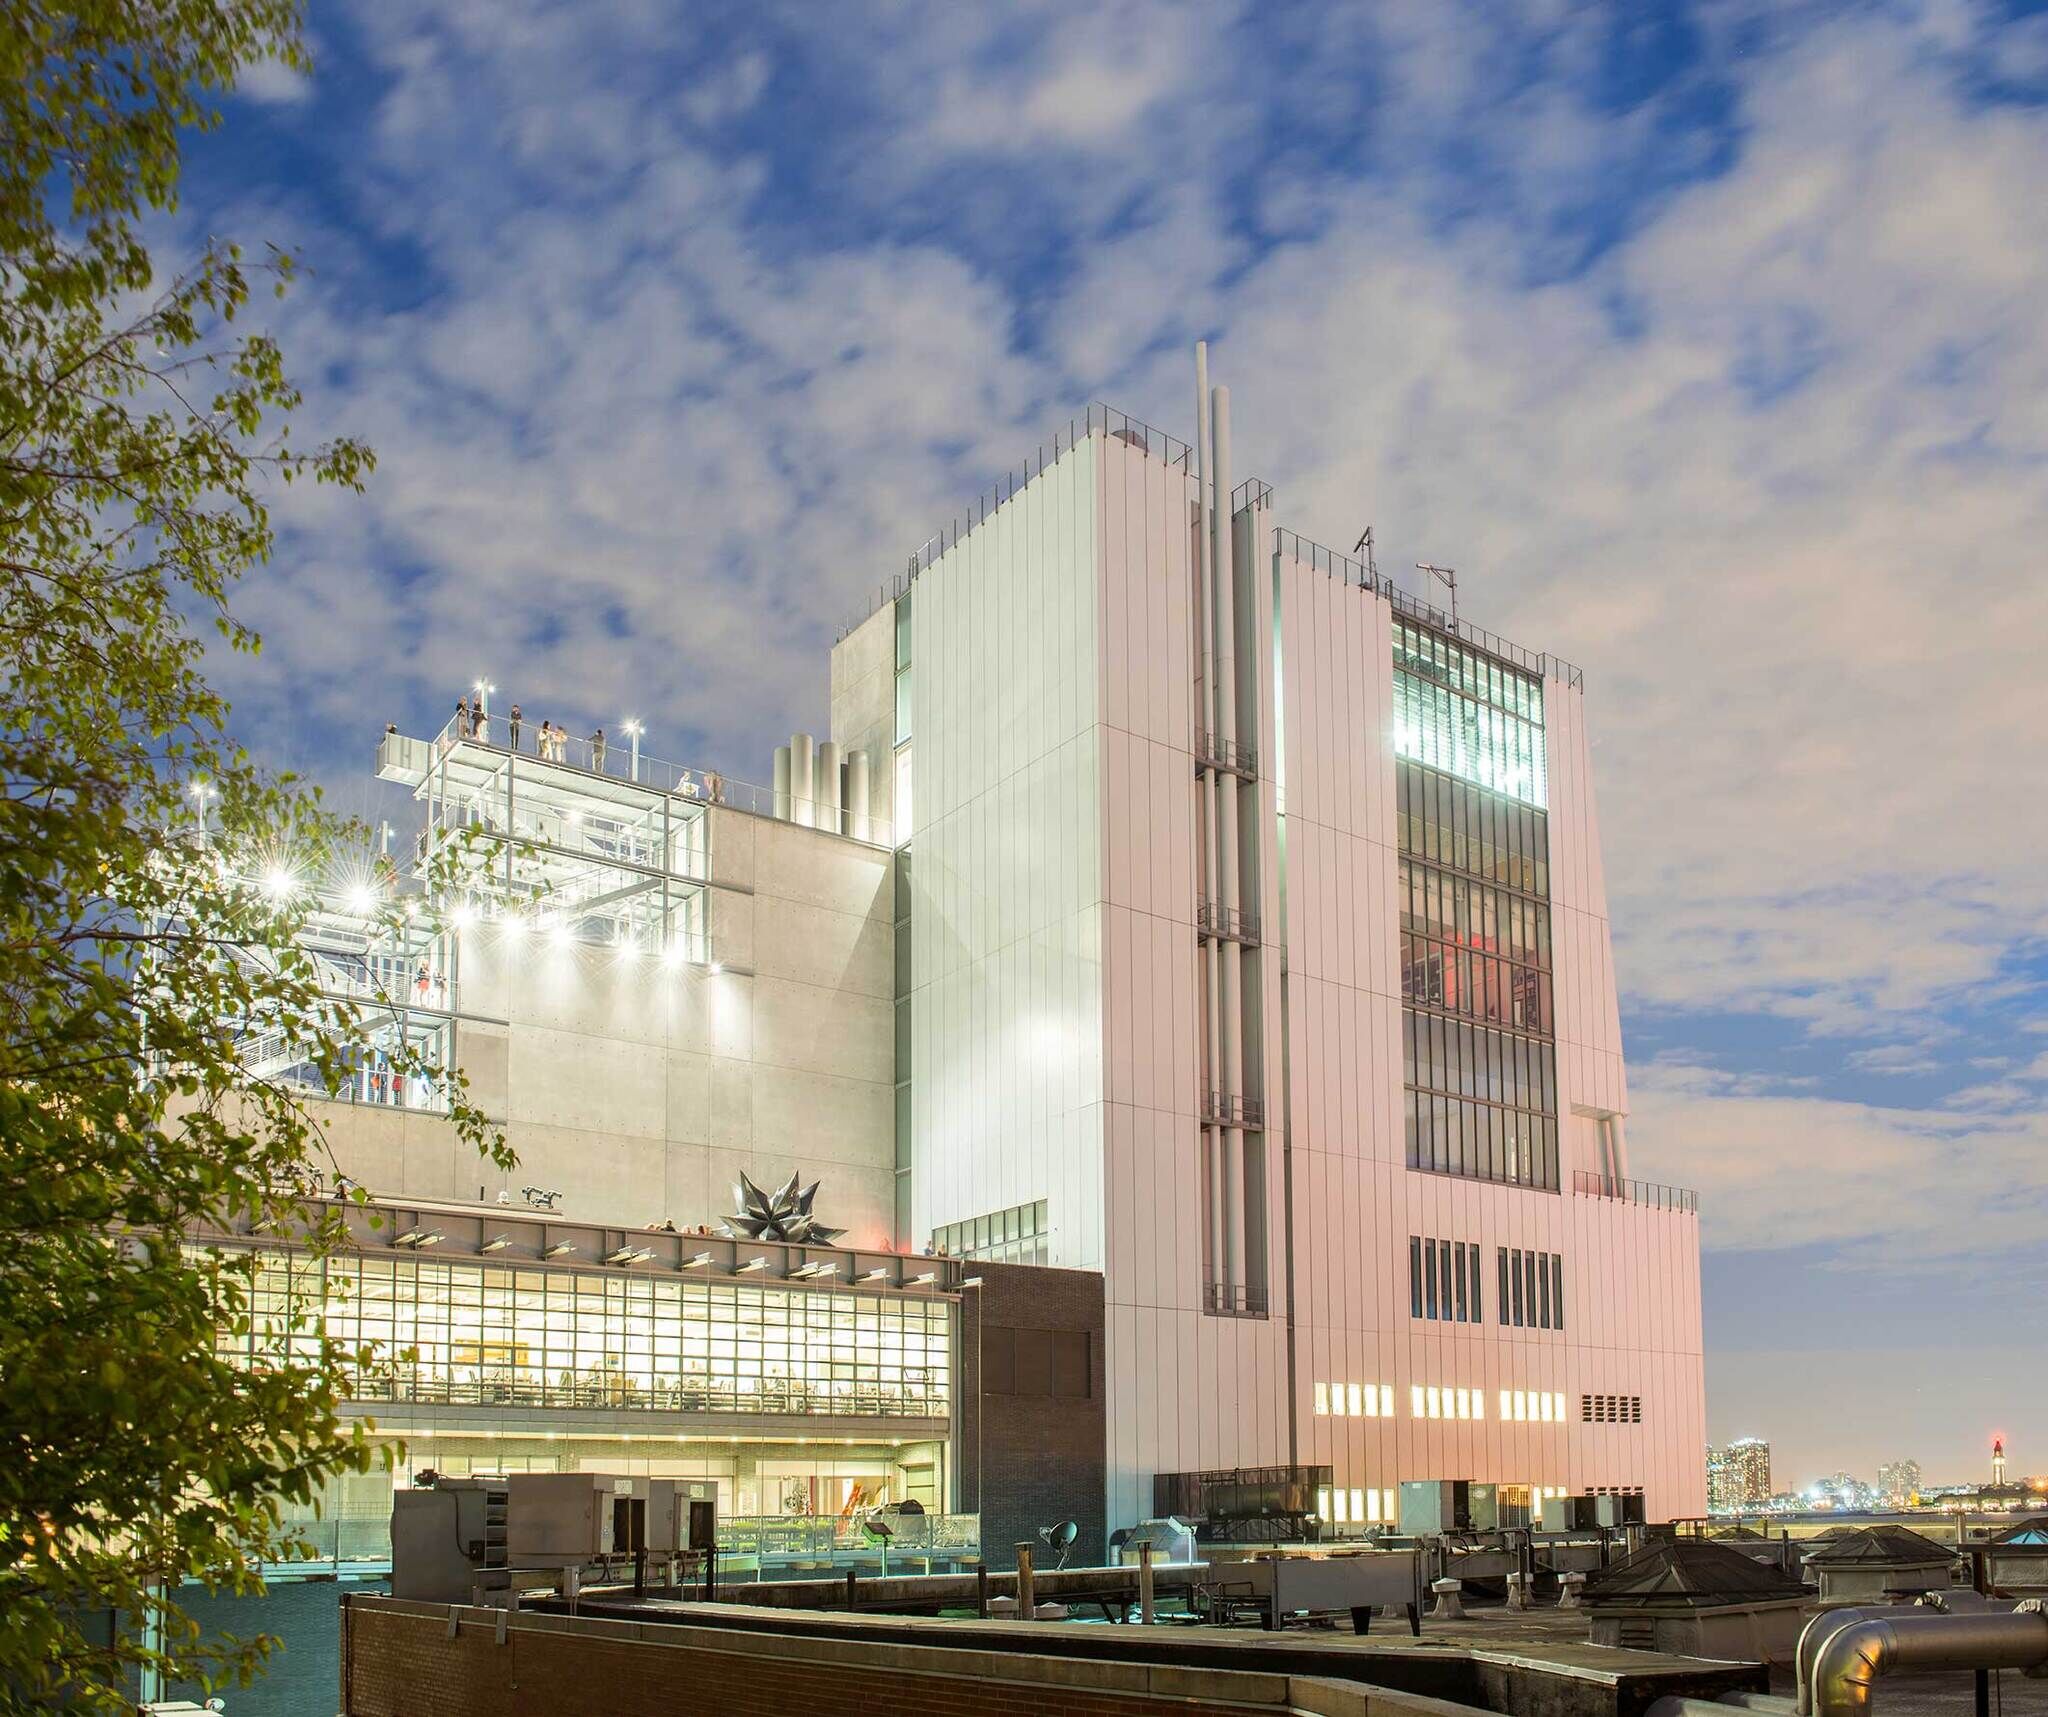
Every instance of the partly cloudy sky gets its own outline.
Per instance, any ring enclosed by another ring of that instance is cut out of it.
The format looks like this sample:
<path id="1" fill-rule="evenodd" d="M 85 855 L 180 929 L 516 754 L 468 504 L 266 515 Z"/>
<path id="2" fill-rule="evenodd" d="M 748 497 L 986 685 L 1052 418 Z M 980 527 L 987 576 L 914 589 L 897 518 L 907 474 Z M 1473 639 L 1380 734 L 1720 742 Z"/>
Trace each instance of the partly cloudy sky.
<path id="1" fill-rule="evenodd" d="M 245 731 L 278 763 L 355 775 L 386 721 L 434 727 L 475 674 L 575 729 L 639 714 L 658 754 L 759 780 L 777 734 L 824 726 L 828 643 L 913 547 L 1092 397 L 1186 435 L 1195 337 L 1233 390 L 1240 466 L 1275 483 L 1284 522 L 1340 547 L 1373 522 L 1384 564 L 1455 563 L 1474 619 L 1585 666 L 1634 1083 L 1635 1172 L 1702 1191 L 1712 1433 L 1770 1436 L 1782 1483 L 1910 1454 L 1943 1479 L 1979 1475 L 1995 1428 L 2022 1469 L 2048 1473 L 2048 690 L 2048 13 L 1996 4 L 1259 4 L 655 4 L 650 0 L 359 0 L 317 9 L 315 76 L 260 75 L 194 157 L 184 227 L 298 247 L 317 274 L 278 314 L 315 431 L 364 434 L 382 457 L 369 499 L 293 496 L 277 568 L 247 593 L 270 649 L 231 673 Z"/>

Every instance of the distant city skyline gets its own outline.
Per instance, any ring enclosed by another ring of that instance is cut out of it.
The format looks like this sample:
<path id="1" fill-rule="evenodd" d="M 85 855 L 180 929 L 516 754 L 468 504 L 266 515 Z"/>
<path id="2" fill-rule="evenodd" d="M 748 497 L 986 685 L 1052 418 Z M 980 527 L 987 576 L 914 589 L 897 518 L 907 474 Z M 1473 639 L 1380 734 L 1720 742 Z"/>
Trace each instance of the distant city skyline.
<path id="1" fill-rule="evenodd" d="M 1881 1497 L 1947 1489 L 1965 1485 L 2002 1481 L 2015 1484 L 2029 1484 L 2048 1479 L 2048 1457 L 2031 1471 L 2013 1457 L 2008 1438 L 2002 1470 L 1993 1457 L 1994 1438 L 1987 1441 L 1977 1470 L 1951 1472 L 1925 1464 L 1909 1453 L 1900 1453 L 1878 1464 L 1874 1470 L 1851 1463 L 1823 1462 L 1814 1472 L 1791 1473 L 1773 1465 L 1777 1458 L 1770 1437 L 1747 1433 L 1707 1447 L 1711 1489 L 1715 1459 L 1751 1444 L 1763 1448 L 1766 1474 L 1772 1479 L 1769 1495 L 1800 1495 L 1852 1481 Z"/>

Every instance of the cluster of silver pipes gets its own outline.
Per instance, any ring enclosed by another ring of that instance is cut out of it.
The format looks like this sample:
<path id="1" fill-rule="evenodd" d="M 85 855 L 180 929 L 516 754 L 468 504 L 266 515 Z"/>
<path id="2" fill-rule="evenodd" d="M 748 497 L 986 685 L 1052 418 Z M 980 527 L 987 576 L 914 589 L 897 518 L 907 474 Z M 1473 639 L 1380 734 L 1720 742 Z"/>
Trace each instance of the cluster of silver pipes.
<path id="1" fill-rule="evenodd" d="M 789 744 L 775 749 L 773 771 L 774 816 L 779 819 L 865 839 L 877 838 L 871 828 L 871 766 L 867 751 L 856 749 L 844 753 L 834 742 L 816 743 L 810 734 L 795 734 Z"/>
<path id="2" fill-rule="evenodd" d="M 1258 656 L 1247 633 L 1256 633 L 1257 593 L 1239 589 L 1235 560 L 1229 389 L 1209 384 L 1206 341 L 1195 347 L 1197 403 L 1195 560 L 1196 710 L 1205 734 L 1197 746 L 1197 798 L 1200 893 L 1209 915 L 1209 934 L 1203 954 L 1204 1193 L 1211 1286 L 1230 1302 L 1217 1309 L 1239 1309 L 1251 1273 L 1246 1255 L 1249 1190 L 1264 1178 L 1247 1170 L 1247 1045 L 1261 1045 L 1256 989 L 1245 984 L 1246 928 L 1258 920 L 1257 780 L 1245 781 L 1238 772 L 1256 752 L 1239 741 L 1240 708 L 1258 730 Z"/>
<path id="3" fill-rule="evenodd" d="M 1717 1700 L 1667 1697 L 1651 1704 L 1646 1717 L 1723 1717 L 1732 1708 L 1797 1717 L 1864 1717 L 1875 1709 L 1877 1688 L 1883 1677 L 1900 1672 L 1977 1671 L 1982 1675 L 2009 1668 L 2033 1677 L 2048 1677 L 2048 1615 L 2040 1598 L 2011 1605 L 1967 1591 L 1931 1596 L 1913 1604 L 1845 1608 L 1823 1612 L 1808 1622 L 1796 1646 L 1797 1692 L 1794 1697 L 1757 1693 L 1734 1693 Z"/>

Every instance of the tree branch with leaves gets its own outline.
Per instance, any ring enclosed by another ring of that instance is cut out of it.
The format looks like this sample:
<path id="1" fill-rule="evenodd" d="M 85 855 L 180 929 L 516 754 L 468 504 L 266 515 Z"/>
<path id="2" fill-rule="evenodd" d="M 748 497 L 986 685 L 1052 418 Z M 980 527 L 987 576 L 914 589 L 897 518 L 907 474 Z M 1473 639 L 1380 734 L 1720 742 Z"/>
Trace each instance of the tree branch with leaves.
<path id="1" fill-rule="evenodd" d="M 311 901 L 262 886 L 262 856 L 288 848 L 305 876 L 360 862 L 366 838 L 301 782 L 265 773 L 231 737 L 228 705 L 207 679 L 207 648 L 261 649 L 230 599 L 272 556 L 275 486 L 307 480 L 361 491 L 374 459 L 357 440 L 294 445 L 288 421 L 301 402 L 275 341 L 246 325 L 259 291 L 286 292 L 298 268 L 291 255 L 209 241 L 181 270 L 160 278 L 141 223 L 176 206 L 182 136 L 214 127 L 239 69 L 264 58 L 304 66 L 298 0 L 93 0 L 60 8 L 0 0 L 0 1229 L 0 1712 L 125 1708 L 137 1669 L 210 1682 L 247 1678 L 272 1642 L 202 1642 L 174 1600 L 181 1581 L 251 1592 L 263 1566 L 310 1552 L 286 1517 L 379 1455 L 368 1427 L 343 1413 L 353 1372 L 380 1357 L 326 1340 L 317 1304 L 282 1328 L 253 1310 L 256 1254 L 193 1242 L 195 1234 L 263 1228 L 316 1255 L 348 1243 L 337 1211 L 314 1200 L 326 1147 L 306 1086 L 266 1077 L 244 1057 L 259 1030 L 291 1044 L 315 1096 L 343 1090 L 370 1022 L 403 998 L 337 995 L 299 943 Z M 511 1158 L 460 1078 L 401 1045 L 392 1066 L 441 1081 L 452 1127 L 496 1163 Z M 111 1646 L 87 1627 L 111 1611 L 120 1620 Z"/>

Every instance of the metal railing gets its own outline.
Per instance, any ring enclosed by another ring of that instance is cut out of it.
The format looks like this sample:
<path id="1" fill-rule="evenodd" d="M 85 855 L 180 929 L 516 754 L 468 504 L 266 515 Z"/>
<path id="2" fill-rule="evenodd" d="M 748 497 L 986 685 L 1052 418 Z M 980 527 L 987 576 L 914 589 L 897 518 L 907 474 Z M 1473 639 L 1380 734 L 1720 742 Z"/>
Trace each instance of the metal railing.
<path id="1" fill-rule="evenodd" d="M 1098 431 L 1191 474 L 1195 464 L 1190 444 L 1097 400 L 1053 432 L 1049 443 L 1041 442 L 1016 470 L 1007 473 L 977 497 L 962 513 L 910 554 L 904 572 L 878 584 L 873 598 L 839 630 L 841 640 L 884 605 L 902 596 L 921 574 L 1056 461 Z"/>
<path id="2" fill-rule="evenodd" d="M 648 1382 L 620 1373 L 565 1372 L 555 1377 L 449 1376 L 406 1367 L 375 1365 L 355 1375 L 348 1390 L 351 1400 L 425 1405 L 595 1409 L 683 1413 L 731 1413 L 796 1418 L 821 1416 L 943 1420 L 952 1402 L 947 1384 L 812 1383 L 790 1380 L 721 1380 L 702 1375 Z"/>
<path id="3" fill-rule="evenodd" d="M 1218 938 L 1256 946 L 1261 940 L 1261 920 L 1259 915 L 1204 899 L 1197 903 L 1196 924 L 1202 933 Z"/>
<path id="4" fill-rule="evenodd" d="M 717 1544 L 722 1555 L 771 1562 L 815 1560 L 822 1562 L 850 1555 L 873 1558 L 878 1545 L 862 1528 L 863 1515 L 834 1516 L 721 1515 L 717 1523 Z M 265 1567 L 266 1574 L 304 1574 L 351 1565 L 388 1566 L 391 1554 L 390 1516 L 288 1520 L 287 1529 L 309 1545 L 311 1557 Z M 971 1558 L 980 1550 L 980 1523 L 978 1513 L 890 1514 L 886 1516 L 892 1534 L 889 1551 Z"/>
<path id="5" fill-rule="evenodd" d="M 1231 498 L 1231 512 L 1233 517 L 1247 506 L 1269 507 L 1274 493 L 1273 486 L 1256 476 L 1248 478 L 1233 490 Z"/>
<path id="6" fill-rule="evenodd" d="M 1606 1198 L 1647 1207 L 1697 1214 L 1698 1196 L 1695 1190 L 1656 1183 L 1610 1176 L 1591 1171 L 1578 1170 L 1573 1174 L 1573 1192 L 1578 1195 Z"/>
<path id="7" fill-rule="evenodd" d="M 463 742 L 561 767 L 631 784 L 690 803 L 733 808 L 813 826 L 817 801 L 779 796 L 772 788 L 731 778 L 713 769 L 678 765 L 641 752 L 635 760 L 629 739 L 556 736 L 545 751 L 540 746 L 537 720 L 523 719 L 515 736 L 507 716 L 493 710 L 481 737 L 459 736 Z M 890 846 L 892 830 L 888 820 L 869 815 L 858 830 L 851 812 L 841 807 L 844 834 L 872 845 Z M 432 754 L 437 760 L 458 742 L 455 718 L 451 717 L 431 743 Z"/>
<path id="8" fill-rule="evenodd" d="M 1543 652 L 1533 652 L 1467 620 L 1457 619 L 1397 586 L 1388 574 L 1373 572 L 1365 563 L 1309 540 L 1291 530 L 1275 526 L 1274 549 L 1351 587 L 1385 597 L 1397 612 L 1538 677 L 1556 676 L 1575 689 L 1583 689 L 1583 670 L 1562 658 Z"/>
<path id="9" fill-rule="evenodd" d="M 1237 775 L 1247 780 L 1256 779 L 1258 755 L 1255 747 L 1203 730 L 1197 732 L 1194 739 L 1196 760 L 1200 764 Z"/>
<path id="10" fill-rule="evenodd" d="M 1264 1112 L 1262 1099 L 1209 1090 L 1202 1094 L 1202 1119 L 1215 1124 L 1260 1129 L 1264 1126 Z"/>
<path id="11" fill-rule="evenodd" d="M 1265 1285 L 1237 1284 L 1205 1279 L 1203 1286 L 1204 1311 L 1211 1315 L 1265 1318 L 1268 1314 L 1268 1293 Z"/>

